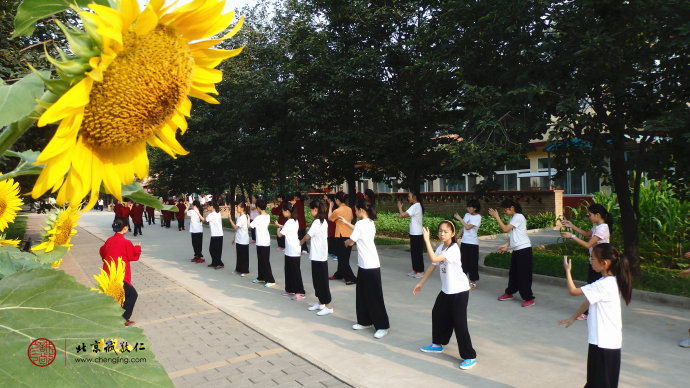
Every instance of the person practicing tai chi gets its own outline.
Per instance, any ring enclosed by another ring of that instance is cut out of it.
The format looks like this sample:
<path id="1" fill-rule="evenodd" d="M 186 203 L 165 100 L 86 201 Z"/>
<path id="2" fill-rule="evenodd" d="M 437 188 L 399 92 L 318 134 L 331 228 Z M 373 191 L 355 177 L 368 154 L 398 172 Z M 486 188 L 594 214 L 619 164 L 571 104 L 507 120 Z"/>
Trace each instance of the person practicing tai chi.
<path id="1" fill-rule="evenodd" d="M 125 296 L 123 307 L 125 310 L 122 316 L 125 320 L 124 326 L 132 326 L 135 322 L 130 320 L 138 295 L 137 290 L 132 286 L 131 277 L 130 262 L 139 260 L 141 252 L 140 242 L 135 245 L 123 236 L 129 231 L 129 219 L 117 217 L 112 224 L 114 235 L 107 239 L 99 252 L 103 262 L 103 268 L 109 275 L 108 262 L 117 264 L 117 259 L 122 257 L 122 261 L 125 266 L 125 271 L 123 285 Z"/>

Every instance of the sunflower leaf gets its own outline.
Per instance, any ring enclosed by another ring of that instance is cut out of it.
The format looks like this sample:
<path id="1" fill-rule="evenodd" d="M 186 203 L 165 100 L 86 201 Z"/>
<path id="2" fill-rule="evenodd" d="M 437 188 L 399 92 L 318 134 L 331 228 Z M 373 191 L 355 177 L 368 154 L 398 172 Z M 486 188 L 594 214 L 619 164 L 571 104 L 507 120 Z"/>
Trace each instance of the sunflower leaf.
<path id="1" fill-rule="evenodd" d="M 35 260 L 43 264 L 49 264 L 64 257 L 68 250 L 68 247 L 61 246 L 56 244 L 51 251 L 46 253 L 45 251 L 41 250 L 32 251 L 35 255 Z"/>
<path id="2" fill-rule="evenodd" d="M 36 175 L 40 174 L 44 167 L 40 165 L 39 166 L 33 165 L 40 153 L 39 151 L 34 151 L 30 150 L 22 152 L 17 152 L 9 150 L 4 153 L 5 156 L 18 157 L 21 159 L 17 166 L 14 170 L 0 176 L 0 181 L 5 179 L 12 178 L 23 175 Z"/>
<path id="3" fill-rule="evenodd" d="M 120 387 L 150 387 L 159 386 L 172 387 L 171 381 L 151 350 L 151 343 L 144 335 L 141 328 L 123 326 L 122 309 L 111 297 L 90 290 L 62 271 L 44 268 L 38 268 L 28 271 L 21 271 L 0 280 L 0 310 L 3 318 L 0 324 L 0 340 L 4 346 L 0 356 L 0 373 L 9 386 L 45 386 L 47 381 L 56 386 L 75 386 L 94 385 Z M 33 365 L 28 358 L 27 352 L 30 345 L 36 338 L 46 338 L 54 344 L 56 356 L 52 364 L 42 368 Z M 107 351 L 97 343 L 102 339 L 117 339 L 119 344 L 115 349 L 121 348 L 125 341 L 131 346 L 138 345 L 136 349 L 121 353 Z M 142 358 L 147 362 L 129 362 L 132 357 Z M 86 362 L 77 362 L 78 357 Z M 94 351 L 93 344 L 99 351 Z"/>
<path id="4" fill-rule="evenodd" d="M 41 266 L 42 264 L 35 260 L 34 256 L 28 252 L 21 252 L 18 248 L 10 246 L 0 247 L 0 279 L 13 274 L 21 270 L 32 269 Z"/>
<path id="5" fill-rule="evenodd" d="M 39 75 L 34 73 L 30 73 L 20 80 L 10 85 L 4 85 L 0 86 L 0 126 L 4 126 L 20 120 L 32 112 L 37 104 L 36 100 L 43 94 L 44 89 L 44 85 L 43 81 Z M 41 71 L 40 73 L 46 78 L 50 77 L 50 71 Z"/>
<path id="6" fill-rule="evenodd" d="M 24 35 L 28 36 L 32 34 L 34 30 L 37 21 L 68 9 L 71 3 L 75 3 L 80 7 L 85 7 L 90 3 L 95 3 L 105 5 L 109 4 L 107 0 L 75 0 L 71 1 L 57 0 L 23 0 L 17 10 L 17 14 L 14 22 L 15 30 L 11 38 Z"/>
<path id="7" fill-rule="evenodd" d="M 177 212 L 178 208 L 174 205 L 164 205 L 154 196 L 146 192 L 138 182 L 134 182 L 128 185 L 122 185 L 121 196 L 130 200 L 136 203 L 138 203 L 155 208 L 157 210 L 167 210 Z"/>

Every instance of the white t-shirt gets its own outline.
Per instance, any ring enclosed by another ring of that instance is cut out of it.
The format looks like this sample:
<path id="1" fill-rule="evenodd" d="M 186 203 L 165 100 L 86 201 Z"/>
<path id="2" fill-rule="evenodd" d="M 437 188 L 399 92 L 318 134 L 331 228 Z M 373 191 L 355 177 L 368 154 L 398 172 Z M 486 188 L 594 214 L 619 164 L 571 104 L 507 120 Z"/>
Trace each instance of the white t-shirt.
<path id="1" fill-rule="evenodd" d="M 589 248 L 590 258 L 594 246 L 603 243 L 610 243 L 610 233 L 608 225 L 609 224 L 603 223 L 599 225 L 594 225 L 591 229 L 592 235 L 591 237 L 597 236 L 599 239 L 597 243 Z"/>
<path id="2" fill-rule="evenodd" d="M 455 294 L 470 290 L 469 282 L 466 275 L 463 271 L 461 261 L 461 255 L 460 250 L 457 244 L 453 244 L 444 251 L 442 243 L 437 248 L 435 252 L 436 255 L 443 255 L 445 260 L 439 263 L 431 263 L 434 265 L 439 267 L 442 286 L 441 288 L 442 292 L 448 295 Z"/>
<path id="3" fill-rule="evenodd" d="M 268 226 L 270 223 L 270 216 L 267 214 L 259 214 L 250 224 L 250 228 L 256 228 L 256 246 L 270 246 L 270 235 L 268 230 Z"/>
<path id="4" fill-rule="evenodd" d="M 508 232 L 509 236 L 510 244 L 509 248 L 513 250 L 517 250 L 526 248 L 531 247 L 531 243 L 529 238 L 526 232 L 527 231 L 526 226 L 527 221 L 523 214 L 519 213 L 515 213 L 510 220 L 510 225 L 515 226 Z"/>
<path id="5" fill-rule="evenodd" d="M 235 244 L 248 245 L 250 241 L 248 230 L 248 220 L 246 215 L 237 215 L 235 223 L 237 227 L 235 235 Z"/>
<path id="6" fill-rule="evenodd" d="M 285 255 L 291 257 L 301 257 L 301 247 L 299 243 L 298 233 L 299 227 L 298 221 L 291 218 L 285 222 L 283 227 L 280 232 L 285 238 Z"/>
<path id="7" fill-rule="evenodd" d="M 200 199 L 200 203 L 201 205 L 205 205 L 206 203 L 206 197 L 201 197 Z"/>
<path id="8" fill-rule="evenodd" d="M 190 224 L 189 229 L 190 233 L 201 233 L 203 232 L 203 228 L 202 223 L 196 211 L 195 212 L 193 208 L 189 210 L 187 210 L 187 215 L 189 216 L 190 220 Z"/>
<path id="9" fill-rule="evenodd" d="M 251 220 L 255 219 L 260 213 L 258 209 L 255 204 L 250 204 L 250 214 L 249 212 L 250 218 Z"/>
<path id="10" fill-rule="evenodd" d="M 461 239 L 461 243 L 477 245 L 479 244 L 478 235 L 478 230 L 481 224 L 482 217 L 478 214 L 472 216 L 470 213 L 466 213 L 463 218 L 463 220 L 466 224 L 476 226 L 471 229 L 464 229 L 463 234 Z"/>
<path id="11" fill-rule="evenodd" d="M 620 349 L 622 346 L 622 328 L 621 305 L 618 287 L 615 276 L 607 276 L 601 278 L 593 283 L 586 285 L 581 288 L 585 296 L 590 304 L 587 322 L 588 328 L 588 342 L 601 348 L 612 349 Z"/>
<path id="12" fill-rule="evenodd" d="M 379 258 L 374 241 L 376 230 L 374 222 L 368 218 L 359 220 L 355 223 L 354 228 L 349 238 L 357 243 L 358 259 L 358 266 L 363 269 L 371 269 L 380 267 L 380 263 Z"/>
<path id="13" fill-rule="evenodd" d="M 209 213 L 205 218 L 209 225 L 210 230 L 211 234 L 211 237 L 219 237 L 223 236 L 222 222 L 222 218 L 220 213 L 214 211 Z"/>
<path id="14" fill-rule="evenodd" d="M 406 212 L 410 216 L 409 235 L 422 235 L 422 225 L 423 227 L 422 218 L 423 213 L 422 209 L 421 204 L 418 202 L 409 207 Z"/>
<path id="15" fill-rule="evenodd" d="M 328 254 L 328 246 L 327 242 L 328 232 L 328 224 L 325 219 L 323 222 L 316 218 L 307 232 L 310 237 L 310 259 L 313 261 L 326 261 Z"/>

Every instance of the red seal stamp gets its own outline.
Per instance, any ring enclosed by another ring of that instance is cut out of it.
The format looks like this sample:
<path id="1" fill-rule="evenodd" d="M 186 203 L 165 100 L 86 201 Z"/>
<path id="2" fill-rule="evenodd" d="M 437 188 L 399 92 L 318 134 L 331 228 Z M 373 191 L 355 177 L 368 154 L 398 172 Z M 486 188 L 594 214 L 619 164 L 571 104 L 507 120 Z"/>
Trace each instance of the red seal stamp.
<path id="1" fill-rule="evenodd" d="M 56 357 L 56 349 L 54 344 L 49 340 L 45 338 L 39 338 L 30 343 L 28 350 L 28 356 L 31 362 L 35 365 L 40 367 L 44 367 L 49 365 L 53 362 Z"/>

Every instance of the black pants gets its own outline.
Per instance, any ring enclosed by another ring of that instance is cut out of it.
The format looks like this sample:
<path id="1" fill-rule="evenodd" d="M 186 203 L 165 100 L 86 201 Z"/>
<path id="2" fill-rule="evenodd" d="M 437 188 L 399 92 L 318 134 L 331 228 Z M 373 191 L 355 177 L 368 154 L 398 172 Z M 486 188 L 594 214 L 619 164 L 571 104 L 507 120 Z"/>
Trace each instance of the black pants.
<path id="1" fill-rule="evenodd" d="M 531 289 L 532 281 L 532 248 L 530 247 L 512 251 L 511 264 L 509 271 L 509 281 L 508 286 L 504 292 L 511 295 L 519 291 L 521 298 L 525 301 L 527 301 L 535 299 Z"/>
<path id="2" fill-rule="evenodd" d="M 223 236 L 212 236 L 210 239 L 209 250 L 210 256 L 211 254 L 212 261 L 211 265 L 215 267 L 215 266 L 224 265 L 221 258 L 222 256 L 222 252 Z"/>
<path id="3" fill-rule="evenodd" d="M 288 292 L 298 294 L 305 294 L 305 291 L 302 278 L 300 264 L 300 257 L 293 257 L 285 255 L 284 274 L 285 272 L 285 291 Z"/>
<path id="4" fill-rule="evenodd" d="M 148 218 L 148 223 L 149 225 L 154 224 L 155 224 L 155 215 L 150 215 Z"/>
<path id="5" fill-rule="evenodd" d="M 328 254 L 332 254 L 336 255 L 337 250 L 336 249 L 336 239 L 334 236 L 330 236 L 327 238 L 328 250 Z"/>
<path id="6" fill-rule="evenodd" d="M 422 235 L 410 235 L 410 249 L 412 265 L 412 270 L 416 272 L 424 272 L 425 268 L 424 269 L 423 255 L 424 241 Z"/>
<path id="7" fill-rule="evenodd" d="M 312 279 L 316 297 L 318 298 L 320 304 L 325 305 L 331 303 L 332 299 L 329 286 L 328 271 L 328 261 L 311 261 Z"/>
<path id="8" fill-rule="evenodd" d="M 165 226 L 166 228 L 170 228 L 171 226 L 171 219 L 169 218 L 165 218 Z"/>
<path id="9" fill-rule="evenodd" d="M 178 225 L 178 229 L 184 230 L 185 228 L 185 226 L 184 219 L 177 219 Z"/>
<path id="10" fill-rule="evenodd" d="M 133 224 L 134 225 L 134 229 L 133 233 L 135 237 L 140 234 L 142 234 L 143 236 L 142 229 L 143 224 Z"/>
<path id="11" fill-rule="evenodd" d="M 252 240 L 252 241 L 256 241 L 256 228 L 250 228 L 250 232 Z"/>
<path id="12" fill-rule="evenodd" d="M 135 304 L 138 297 L 138 294 L 134 287 L 125 281 L 123 285 L 125 295 L 125 299 L 122 307 L 126 310 L 122 315 L 125 320 L 130 320 L 133 310 Z"/>
<path id="13" fill-rule="evenodd" d="M 258 274 L 257 279 L 264 281 L 268 283 L 275 283 L 275 280 L 272 271 L 270 263 L 270 246 L 256 246 L 257 251 L 258 269 Z"/>
<path id="14" fill-rule="evenodd" d="M 298 230 L 298 239 L 301 241 L 304 236 L 306 235 L 306 230 L 304 229 L 300 229 L 302 230 Z M 302 244 L 301 247 L 301 251 L 304 252 L 309 252 L 308 245 L 305 241 L 305 244 Z"/>
<path id="15" fill-rule="evenodd" d="M 236 263 L 235 272 L 242 274 L 249 273 L 249 244 L 236 244 L 236 257 L 237 255 Z"/>
<path id="16" fill-rule="evenodd" d="M 203 233 L 201 232 L 199 233 L 189 233 L 191 234 L 192 244 L 194 252 L 194 257 L 203 258 L 202 249 Z"/>
<path id="17" fill-rule="evenodd" d="M 374 325 L 377 330 L 382 329 L 389 329 L 389 319 L 385 307 L 382 289 L 380 268 L 366 269 L 358 268 L 356 291 L 356 307 L 357 323 L 364 326 Z"/>
<path id="18" fill-rule="evenodd" d="M 472 345 L 467 323 L 467 309 L 469 294 L 469 290 L 455 294 L 447 294 L 440 292 L 437 297 L 432 312 L 432 343 L 447 346 L 454 331 L 458 345 L 460 356 L 463 360 L 476 358 L 476 353 Z"/>
<path id="19" fill-rule="evenodd" d="M 473 282 L 479 280 L 478 265 L 478 258 L 479 254 L 478 245 L 474 244 L 461 243 L 460 247 L 461 253 L 461 260 L 463 271 L 468 275 L 469 279 Z"/>
<path id="20" fill-rule="evenodd" d="M 285 236 L 279 236 L 281 237 L 277 237 L 277 244 L 279 248 L 285 248 Z"/>
<path id="21" fill-rule="evenodd" d="M 344 242 L 350 238 L 348 237 L 338 237 L 335 242 L 338 259 L 337 270 L 332 276 L 336 279 L 343 279 L 347 282 L 354 282 L 357 280 L 350 266 L 349 260 L 351 255 L 352 247 L 346 247 Z"/>
<path id="22" fill-rule="evenodd" d="M 620 370 L 621 356 L 621 349 L 605 349 L 589 343 L 587 365 L 587 381 L 584 388 L 616 388 L 618 384 Z"/>

